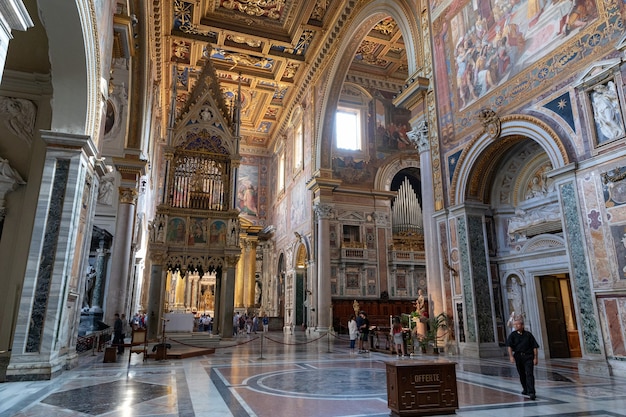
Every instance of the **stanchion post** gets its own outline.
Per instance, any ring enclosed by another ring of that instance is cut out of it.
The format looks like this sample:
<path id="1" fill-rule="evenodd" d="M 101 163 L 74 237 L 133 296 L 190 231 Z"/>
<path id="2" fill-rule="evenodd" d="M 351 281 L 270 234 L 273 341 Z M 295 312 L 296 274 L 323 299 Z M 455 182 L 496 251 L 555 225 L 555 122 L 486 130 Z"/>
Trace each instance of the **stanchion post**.
<path id="1" fill-rule="evenodd" d="M 261 334 L 261 344 L 260 355 L 259 360 L 264 360 L 263 353 L 264 342 L 265 336 L 264 332 L 262 333 Z"/>
<path id="2" fill-rule="evenodd" d="M 92 356 L 95 356 L 96 354 L 96 348 L 99 352 L 99 346 L 100 334 L 97 334 L 96 338 L 93 345 L 92 346 Z"/>
<path id="3" fill-rule="evenodd" d="M 330 346 L 330 331 L 328 331 L 327 334 L 327 353 L 332 353 Z"/>

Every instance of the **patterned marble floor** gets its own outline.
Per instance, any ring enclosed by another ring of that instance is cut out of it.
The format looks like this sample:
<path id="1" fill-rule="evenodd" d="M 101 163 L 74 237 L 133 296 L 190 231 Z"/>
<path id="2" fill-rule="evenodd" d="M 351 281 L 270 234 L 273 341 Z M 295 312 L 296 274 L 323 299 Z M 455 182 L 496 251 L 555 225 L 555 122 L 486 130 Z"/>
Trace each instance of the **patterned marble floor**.
<path id="1" fill-rule="evenodd" d="M 189 417 L 198 416 L 273 417 L 390 416 L 387 403 L 385 361 L 418 361 L 434 357 L 418 355 L 412 358 L 400 359 L 382 353 L 350 354 L 345 338 L 331 336 L 319 338 L 298 333 L 291 335 L 270 332 L 264 339 L 259 335 L 241 336 L 232 341 L 222 341 L 215 354 L 180 360 L 142 361 L 141 355 L 133 355 L 129 366 L 127 356 L 116 363 L 103 363 L 103 354 L 83 356 L 79 367 L 66 371 L 52 381 L 0 383 L 0 416 L 35 417 L 105 416 L 136 417 L 140 416 Z M 540 362 L 536 370 L 537 386 L 537 401 L 532 401 L 520 394 L 521 389 L 515 369 L 505 358 L 481 360 L 444 356 L 457 363 L 457 381 L 459 405 L 456 415 L 469 417 L 496 416 L 626 416 L 626 378 L 610 378 L 578 374 L 576 360 L 556 360 Z"/>

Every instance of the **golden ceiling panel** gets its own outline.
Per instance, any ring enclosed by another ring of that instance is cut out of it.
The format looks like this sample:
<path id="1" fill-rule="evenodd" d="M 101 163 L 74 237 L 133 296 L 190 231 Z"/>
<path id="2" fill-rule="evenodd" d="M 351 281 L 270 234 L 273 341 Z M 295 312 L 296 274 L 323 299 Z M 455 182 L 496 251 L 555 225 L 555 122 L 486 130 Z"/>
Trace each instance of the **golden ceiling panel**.
<path id="1" fill-rule="evenodd" d="M 233 95 L 241 81 L 242 93 L 249 102 L 242 115 L 241 135 L 249 146 L 267 146 L 290 111 L 284 106 L 298 100 L 302 84 L 317 60 L 308 53 L 316 53 L 333 27 L 329 19 L 337 19 L 339 8 L 346 8 L 346 0 L 171 0 L 163 15 L 169 26 L 163 30 L 163 44 L 168 46 L 162 60 L 164 77 L 176 76 L 177 96 L 175 100 L 179 111 L 184 105 L 207 59 L 211 59 L 223 92 Z M 395 21 L 387 17 L 376 24 L 365 38 L 351 69 L 359 78 L 370 79 L 379 84 L 383 80 L 389 85 L 403 84 L 407 76 L 406 54 L 401 34 Z"/>

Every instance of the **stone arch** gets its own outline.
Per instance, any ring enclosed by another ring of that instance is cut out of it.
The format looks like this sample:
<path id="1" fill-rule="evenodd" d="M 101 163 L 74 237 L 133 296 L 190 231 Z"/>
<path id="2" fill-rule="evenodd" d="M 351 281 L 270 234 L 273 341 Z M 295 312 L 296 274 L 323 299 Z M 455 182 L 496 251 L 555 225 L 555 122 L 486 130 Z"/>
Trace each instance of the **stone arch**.
<path id="1" fill-rule="evenodd" d="M 53 106 L 51 130 L 91 136 L 96 141 L 99 136 L 102 107 L 101 96 L 106 95 L 108 79 L 102 82 L 103 63 L 101 59 L 107 52 L 101 50 L 96 22 L 96 14 L 93 1 L 81 0 L 73 2 L 38 2 L 40 16 L 47 33 L 52 77 L 53 95 Z M 54 111 L 59 108 L 63 111 Z"/>
<path id="2" fill-rule="evenodd" d="M 381 190 L 390 191 L 393 179 L 397 173 L 406 168 L 420 168 L 419 160 L 415 158 L 408 158 L 401 156 L 397 156 L 394 160 L 384 166 L 377 171 L 374 182 L 374 189 Z"/>
<path id="3" fill-rule="evenodd" d="M 450 191 L 450 202 L 452 206 L 468 200 L 484 201 L 489 185 L 489 181 L 485 181 L 485 176 L 494 170 L 496 165 L 500 160 L 499 156 L 504 152 L 519 143 L 526 140 L 532 140 L 538 143 L 548 156 L 553 169 L 558 169 L 570 163 L 570 158 L 560 137 L 545 123 L 534 117 L 525 115 L 512 115 L 501 118 L 501 133 L 495 140 L 485 131 L 469 142 L 460 157 L 453 175 Z"/>
<path id="4" fill-rule="evenodd" d="M 396 22 L 402 34 L 406 47 L 409 74 L 414 74 L 421 65 L 421 60 L 417 53 L 420 49 L 419 40 L 421 39 L 418 22 L 415 18 L 416 14 L 409 2 L 403 1 L 389 2 L 385 0 L 376 0 L 369 2 L 360 9 L 351 13 L 349 25 L 340 44 L 336 46 L 336 52 L 332 59 L 332 63 L 328 71 L 328 82 L 320 93 L 322 100 L 321 108 L 316 116 L 316 126 L 322 126 L 316 133 L 316 147 L 314 165 L 314 171 L 321 169 L 330 169 L 332 165 L 331 159 L 332 140 L 334 129 L 334 112 L 337 105 L 344 80 L 359 44 L 374 25 L 384 18 L 391 16 Z"/>

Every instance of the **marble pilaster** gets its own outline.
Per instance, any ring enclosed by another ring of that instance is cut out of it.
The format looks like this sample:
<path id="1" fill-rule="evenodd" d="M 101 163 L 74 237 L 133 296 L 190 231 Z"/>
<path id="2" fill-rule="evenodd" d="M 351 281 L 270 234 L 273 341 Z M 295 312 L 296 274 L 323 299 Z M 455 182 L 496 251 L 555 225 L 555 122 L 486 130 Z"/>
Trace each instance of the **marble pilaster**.
<path id="1" fill-rule="evenodd" d="M 458 229 L 459 252 L 461 263 L 461 273 L 465 319 L 466 342 L 461 345 L 462 353 L 472 357 L 492 357 L 502 355 L 495 337 L 493 317 L 493 298 L 488 261 L 486 250 L 486 238 L 483 225 L 484 219 L 484 207 L 480 205 L 473 206 L 465 205 L 458 217 Z"/>
<path id="2" fill-rule="evenodd" d="M 69 352 L 77 333 L 73 324 L 78 313 L 78 288 L 80 269 L 81 259 L 75 263 L 72 255 L 82 252 L 76 249 L 84 246 L 84 234 L 81 241 L 77 231 L 78 227 L 91 228 L 91 219 L 85 219 L 86 224 L 79 225 L 84 201 L 89 205 L 89 198 L 82 195 L 88 188 L 86 182 L 91 165 L 90 158 L 96 153 L 89 136 L 47 131 L 42 131 L 41 136 L 46 145 L 44 165 L 40 182 L 30 245 L 13 340 L 11 358 L 6 374 L 9 381 L 49 379 L 71 364 L 72 356 Z"/>

